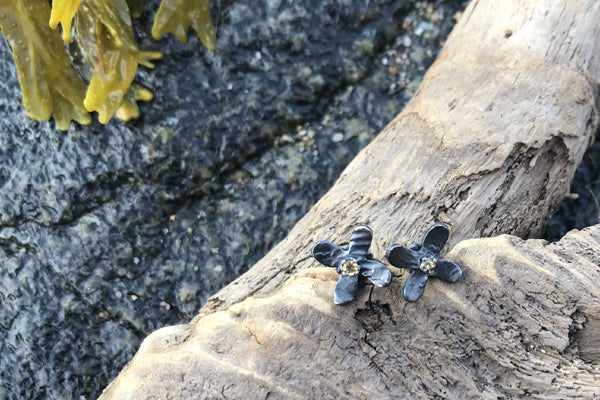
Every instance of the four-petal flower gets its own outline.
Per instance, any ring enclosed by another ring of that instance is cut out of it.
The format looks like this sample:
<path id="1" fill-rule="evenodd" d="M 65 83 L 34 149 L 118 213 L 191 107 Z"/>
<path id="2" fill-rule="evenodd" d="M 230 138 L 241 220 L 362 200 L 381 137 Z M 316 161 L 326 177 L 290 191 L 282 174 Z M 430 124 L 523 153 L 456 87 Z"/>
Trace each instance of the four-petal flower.
<path id="1" fill-rule="evenodd" d="M 404 298 L 409 302 L 413 302 L 419 299 L 422 295 L 424 291 L 426 282 L 429 277 L 435 277 L 445 282 L 453 283 L 458 281 L 462 275 L 462 270 L 458 265 L 448 260 L 439 258 L 439 254 L 447 241 L 449 236 L 449 230 L 444 224 L 438 223 L 428 229 L 424 235 L 421 244 L 415 244 L 408 248 L 401 245 L 395 244 L 388 247 L 386 255 L 387 260 L 393 265 L 400 268 L 404 268 L 410 271 L 410 275 L 405 284 L 403 291 Z"/>
<path id="2" fill-rule="evenodd" d="M 335 267 L 337 272 L 341 274 L 334 290 L 334 302 L 337 304 L 345 304 L 351 302 L 355 297 L 358 287 L 358 280 L 359 276 L 366 277 L 372 283 L 377 286 L 382 287 L 389 284 L 392 276 L 390 271 L 386 266 L 379 262 L 372 259 L 372 254 L 368 252 L 372 239 L 372 231 L 366 224 L 358 227 L 353 231 L 348 245 L 341 247 L 335 244 L 325 241 L 321 241 L 315 244 L 312 249 L 313 257 L 322 264 L 329 267 Z"/>

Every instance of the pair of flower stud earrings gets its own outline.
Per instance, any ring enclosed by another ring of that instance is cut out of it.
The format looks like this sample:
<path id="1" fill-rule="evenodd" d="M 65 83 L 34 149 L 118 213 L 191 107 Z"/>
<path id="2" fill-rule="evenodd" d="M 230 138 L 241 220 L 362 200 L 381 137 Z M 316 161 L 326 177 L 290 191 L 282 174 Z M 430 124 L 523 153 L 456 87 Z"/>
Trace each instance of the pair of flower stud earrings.
<path id="1" fill-rule="evenodd" d="M 373 234 L 371 228 L 365 225 L 361 225 L 352 232 L 349 243 L 341 247 L 330 242 L 320 241 L 313 246 L 312 251 L 313 257 L 323 265 L 336 268 L 340 277 L 335 287 L 333 296 L 335 304 L 345 304 L 354 300 L 358 289 L 358 276 L 363 276 L 376 286 L 381 287 L 387 286 L 391 281 L 391 271 L 382 263 L 373 259 L 373 255 L 369 251 Z M 462 270 L 456 263 L 440 258 L 439 254 L 449 238 L 449 229 L 443 223 L 436 223 L 427 230 L 423 237 L 421 244 L 414 244 L 408 247 L 397 244 L 389 245 L 386 254 L 386 259 L 396 267 L 411 271 L 403 289 L 403 297 L 410 302 L 415 302 L 423 295 L 426 282 L 431 276 L 449 283 L 457 282 L 462 277 Z"/>

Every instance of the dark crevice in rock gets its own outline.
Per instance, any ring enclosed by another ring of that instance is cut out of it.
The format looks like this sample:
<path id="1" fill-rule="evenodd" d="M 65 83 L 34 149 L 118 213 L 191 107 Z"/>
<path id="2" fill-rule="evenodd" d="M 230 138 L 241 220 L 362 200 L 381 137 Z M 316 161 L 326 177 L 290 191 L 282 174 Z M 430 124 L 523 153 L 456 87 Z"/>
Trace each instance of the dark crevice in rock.
<path id="1" fill-rule="evenodd" d="M 581 229 L 595 224 L 600 223 L 600 127 L 596 133 L 594 142 L 588 149 L 584 155 L 583 159 L 576 171 L 571 184 L 570 194 L 559 206 L 557 210 L 548 221 L 546 231 L 544 238 L 549 241 L 554 242 L 559 241 L 570 229 Z"/>

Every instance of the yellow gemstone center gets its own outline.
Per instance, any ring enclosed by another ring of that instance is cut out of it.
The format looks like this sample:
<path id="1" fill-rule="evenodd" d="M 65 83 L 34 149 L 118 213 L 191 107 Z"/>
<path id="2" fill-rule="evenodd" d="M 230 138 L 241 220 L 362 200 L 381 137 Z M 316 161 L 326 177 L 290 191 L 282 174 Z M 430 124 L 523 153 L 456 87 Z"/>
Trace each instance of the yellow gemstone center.
<path id="1" fill-rule="evenodd" d="M 341 268 L 343 276 L 344 275 L 353 276 L 359 273 L 359 266 L 356 260 L 352 258 L 345 260 L 342 264 Z"/>
<path id="2" fill-rule="evenodd" d="M 425 257 L 421 259 L 419 267 L 422 271 L 428 274 L 432 273 L 436 265 L 436 259 L 434 258 L 429 258 Z"/>

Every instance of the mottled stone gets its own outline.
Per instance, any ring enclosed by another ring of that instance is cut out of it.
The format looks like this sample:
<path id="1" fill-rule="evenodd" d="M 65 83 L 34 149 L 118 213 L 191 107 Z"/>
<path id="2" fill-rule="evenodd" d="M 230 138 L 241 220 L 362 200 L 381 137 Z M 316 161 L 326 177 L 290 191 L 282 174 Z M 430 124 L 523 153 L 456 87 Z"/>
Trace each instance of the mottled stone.
<path id="1" fill-rule="evenodd" d="M 570 195 L 565 198 L 554 215 L 549 219 L 545 238 L 550 241 L 557 241 L 571 229 L 582 229 L 600 222 L 600 130 L 597 131 L 594 143 L 588 149 L 581 163 L 577 169 L 571 184 Z"/>

